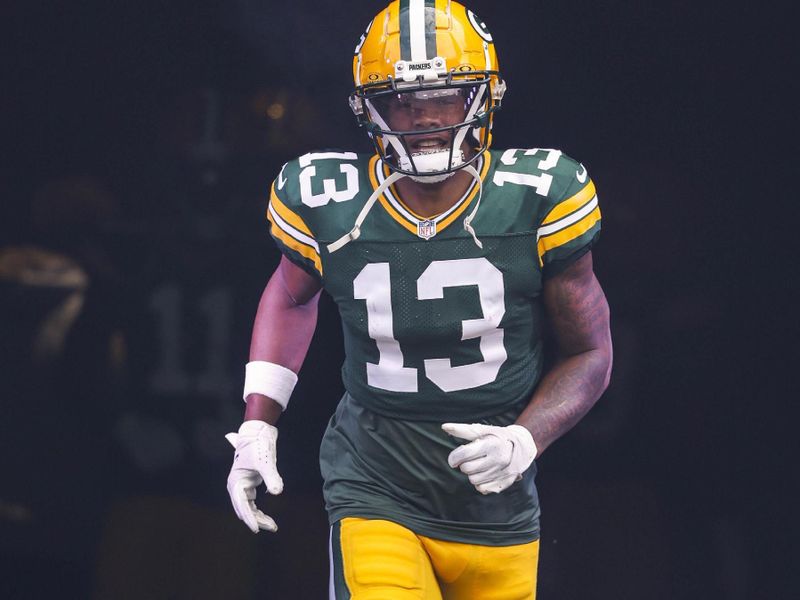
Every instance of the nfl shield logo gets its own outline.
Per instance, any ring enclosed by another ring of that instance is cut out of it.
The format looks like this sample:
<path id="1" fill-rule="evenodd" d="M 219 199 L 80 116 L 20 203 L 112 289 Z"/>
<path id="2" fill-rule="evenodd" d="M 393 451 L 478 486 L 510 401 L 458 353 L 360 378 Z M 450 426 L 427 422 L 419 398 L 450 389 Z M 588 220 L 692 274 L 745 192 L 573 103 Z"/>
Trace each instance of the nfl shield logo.
<path id="1" fill-rule="evenodd" d="M 436 235 L 436 222 L 429 220 L 419 221 L 417 235 L 421 238 L 427 240 L 431 238 Z"/>

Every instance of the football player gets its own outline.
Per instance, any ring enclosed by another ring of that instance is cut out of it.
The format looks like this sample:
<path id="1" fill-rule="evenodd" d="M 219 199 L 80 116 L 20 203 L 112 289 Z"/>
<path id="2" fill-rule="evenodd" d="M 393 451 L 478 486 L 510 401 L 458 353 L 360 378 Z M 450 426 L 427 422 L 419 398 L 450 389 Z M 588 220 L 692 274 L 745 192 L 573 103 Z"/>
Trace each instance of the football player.
<path id="1" fill-rule="evenodd" d="M 601 218 L 594 185 L 583 166 L 558 150 L 537 148 L 490 150 L 492 122 L 506 90 L 492 38 L 483 21 L 457 2 L 445 0 L 396 0 L 374 18 L 356 47 L 353 68 L 355 87 L 349 105 L 375 146 L 374 155 L 330 151 L 311 153 L 285 164 L 273 183 L 267 216 L 271 233 L 283 255 L 262 296 L 256 315 L 244 387 L 245 419 L 238 432 L 227 436 L 236 449 L 227 487 L 237 514 L 253 532 L 277 530 L 276 522 L 255 506 L 256 490 L 263 483 L 270 494 L 279 494 L 284 486 L 276 468 L 277 420 L 286 408 L 316 325 L 318 295 L 324 289 L 339 306 L 347 355 L 341 372 L 346 389 L 322 440 L 320 461 L 330 522 L 331 598 L 529 599 L 535 598 L 540 514 L 534 479 L 535 459 L 587 412 L 608 385 L 612 360 L 608 306 L 592 267 L 591 248 L 598 236 Z M 552 329 L 558 360 L 543 373 L 543 328 Z"/>

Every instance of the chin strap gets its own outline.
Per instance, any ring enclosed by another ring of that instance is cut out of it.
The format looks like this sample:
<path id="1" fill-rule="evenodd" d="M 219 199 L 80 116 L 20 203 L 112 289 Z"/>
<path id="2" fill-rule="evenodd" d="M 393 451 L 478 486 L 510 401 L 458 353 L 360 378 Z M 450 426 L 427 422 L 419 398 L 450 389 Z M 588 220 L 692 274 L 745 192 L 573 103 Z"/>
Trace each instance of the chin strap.
<path id="1" fill-rule="evenodd" d="M 380 184 L 370 196 L 365 203 L 357 217 L 353 227 L 349 232 L 337 240 L 327 245 L 328 252 L 332 253 L 340 249 L 349 242 L 357 239 L 360 235 L 361 226 L 367 215 L 380 195 L 391 185 L 396 181 L 408 175 L 394 171 Z M 462 166 L 462 169 L 470 174 L 477 182 L 479 187 L 478 194 L 474 207 L 468 216 L 464 219 L 463 223 L 464 229 L 470 233 L 474 241 L 479 248 L 483 248 L 482 244 L 471 225 L 471 222 L 477 213 L 482 195 L 482 183 L 479 172 L 470 164 Z"/>
<path id="2" fill-rule="evenodd" d="M 464 218 L 463 225 L 465 230 L 471 234 L 475 243 L 479 248 L 483 248 L 482 242 L 478 238 L 471 223 L 478 210 L 482 196 L 482 181 L 478 172 L 471 164 L 461 167 L 470 174 L 477 182 L 479 187 L 478 194 L 474 207 L 467 217 Z"/>
<path id="3" fill-rule="evenodd" d="M 351 241 L 357 239 L 360 235 L 360 228 L 367 215 L 378 198 L 390 185 L 401 178 L 407 175 L 397 172 L 393 172 L 377 187 L 367 200 L 357 217 L 353 227 L 349 232 L 337 240 L 327 245 L 327 249 L 331 253 L 335 252 Z"/>

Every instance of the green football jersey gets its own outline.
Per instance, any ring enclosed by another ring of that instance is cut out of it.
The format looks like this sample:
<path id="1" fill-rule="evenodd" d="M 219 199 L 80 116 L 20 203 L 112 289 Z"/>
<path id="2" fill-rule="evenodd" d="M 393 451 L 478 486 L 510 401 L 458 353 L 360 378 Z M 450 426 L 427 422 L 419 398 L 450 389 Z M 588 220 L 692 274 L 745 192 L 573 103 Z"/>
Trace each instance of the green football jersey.
<path id="1" fill-rule="evenodd" d="M 436 217 L 422 218 L 409 209 L 390 185 L 362 222 L 359 236 L 332 253 L 328 246 L 351 230 L 368 197 L 390 174 L 378 157 L 342 152 L 313 152 L 285 165 L 273 185 L 268 213 L 271 233 L 286 257 L 318 279 L 340 308 L 346 355 L 342 371 L 346 393 L 330 423 L 322 443 L 321 458 L 326 504 L 332 522 L 346 516 L 388 518 L 425 535 L 469 543 L 512 544 L 537 539 L 539 506 L 534 484 L 535 467 L 502 494 L 480 495 L 461 472 L 448 466 L 447 454 L 460 443 L 440 430 L 443 422 L 476 422 L 511 425 L 529 400 L 542 371 L 542 319 L 541 294 L 543 281 L 587 252 L 600 232 L 600 213 L 593 184 L 584 167 L 555 149 L 486 151 L 475 165 L 481 176 L 451 208 Z M 463 222 L 474 211 L 469 232 Z"/>

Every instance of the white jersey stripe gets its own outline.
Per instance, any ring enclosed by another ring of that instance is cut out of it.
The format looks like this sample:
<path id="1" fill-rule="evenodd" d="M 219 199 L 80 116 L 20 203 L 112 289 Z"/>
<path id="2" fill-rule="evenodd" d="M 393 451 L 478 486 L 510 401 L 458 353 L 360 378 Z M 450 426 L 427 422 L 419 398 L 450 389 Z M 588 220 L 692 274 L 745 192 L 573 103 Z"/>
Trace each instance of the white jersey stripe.
<path id="1" fill-rule="evenodd" d="M 336 600 L 335 594 L 334 573 L 333 549 L 332 547 L 333 525 L 332 527 L 331 525 L 329 533 L 329 542 L 328 546 L 329 556 L 329 600 Z"/>
<path id="2" fill-rule="evenodd" d="M 314 239 L 299 231 L 282 219 L 270 202 L 269 211 L 276 225 L 285 233 L 296 240 L 306 245 L 312 247 L 319 255 L 319 247 L 317 243 Z"/>
<path id="3" fill-rule="evenodd" d="M 598 205 L 598 200 L 596 194 L 593 198 L 577 211 L 545 226 L 540 227 L 537 231 L 537 239 L 557 232 L 568 227 L 573 224 L 579 221 L 592 212 Z"/>

